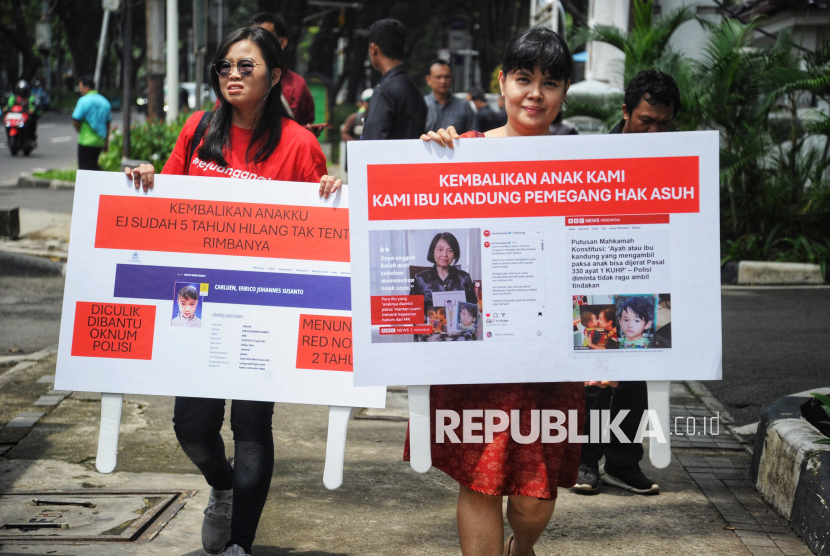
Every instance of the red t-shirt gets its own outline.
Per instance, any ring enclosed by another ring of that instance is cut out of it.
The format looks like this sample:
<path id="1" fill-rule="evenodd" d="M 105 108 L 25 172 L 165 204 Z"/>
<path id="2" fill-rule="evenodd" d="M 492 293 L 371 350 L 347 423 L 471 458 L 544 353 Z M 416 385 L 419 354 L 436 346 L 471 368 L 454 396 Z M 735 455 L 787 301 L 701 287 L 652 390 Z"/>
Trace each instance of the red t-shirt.
<path id="1" fill-rule="evenodd" d="M 162 174 L 220 177 L 230 177 L 244 179 L 307 182 L 319 182 L 321 177 L 327 173 L 326 161 L 318 142 L 312 133 L 288 118 L 281 118 L 282 132 L 278 146 L 265 162 L 258 164 L 245 162 L 245 155 L 254 131 L 231 125 L 231 150 L 224 155 L 229 166 L 221 166 L 214 162 L 199 159 L 197 148 L 186 172 L 192 139 L 203 113 L 199 111 L 194 113 L 186 122 L 179 136 L 174 149 L 164 166 Z"/>

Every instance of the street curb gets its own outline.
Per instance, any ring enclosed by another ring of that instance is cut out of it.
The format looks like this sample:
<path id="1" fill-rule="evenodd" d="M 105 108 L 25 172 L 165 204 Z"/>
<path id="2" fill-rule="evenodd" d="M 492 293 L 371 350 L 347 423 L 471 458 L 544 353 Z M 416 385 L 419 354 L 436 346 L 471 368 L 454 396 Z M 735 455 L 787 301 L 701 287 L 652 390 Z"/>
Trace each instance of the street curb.
<path id="1" fill-rule="evenodd" d="M 66 276 L 66 263 L 52 261 L 46 258 L 9 252 L 0 250 L 0 275 L 5 276 L 28 276 L 32 277 L 53 276 Z"/>
<path id="2" fill-rule="evenodd" d="M 800 407 L 812 392 L 830 393 L 830 388 L 818 388 L 781 398 L 764 409 L 758 430 L 750 472 L 750 479 L 755 487 L 776 511 L 791 522 L 791 526 L 805 541 L 814 553 L 820 556 L 830 556 L 830 507 L 827 502 L 830 497 L 830 445 L 814 444 L 814 441 L 825 437 L 801 416 Z"/>
<path id="3" fill-rule="evenodd" d="M 684 381 L 688 389 L 693 393 L 698 396 L 703 404 L 712 413 L 719 415 L 720 421 L 729 432 L 744 449 L 752 456 L 753 450 L 748 439 L 745 435 L 736 432 L 735 420 L 723 405 L 708 389 L 702 382 L 696 381 Z"/>
<path id="4" fill-rule="evenodd" d="M 817 285 L 824 284 L 820 266 L 816 264 L 772 262 L 766 261 L 740 261 L 737 266 L 736 282 L 740 285 L 804 284 L 810 284 Z"/>
<path id="5" fill-rule="evenodd" d="M 22 173 L 17 182 L 17 187 L 22 188 L 37 188 L 60 189 L 75 189 L 75 181 L 40 178 L 34 177 L 30 174 Z"/>

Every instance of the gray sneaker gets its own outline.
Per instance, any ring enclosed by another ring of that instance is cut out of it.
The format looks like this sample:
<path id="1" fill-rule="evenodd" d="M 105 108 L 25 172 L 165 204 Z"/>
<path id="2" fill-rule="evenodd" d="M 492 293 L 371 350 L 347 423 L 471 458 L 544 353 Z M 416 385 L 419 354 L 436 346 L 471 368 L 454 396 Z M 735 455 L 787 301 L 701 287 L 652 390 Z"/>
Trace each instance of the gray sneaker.
<path id="1" fill-rule="evenodd" d="M 201 533 L 203 548 L 208 554 L 221 554 L 225 551 L 226 545 L 231 536 L 231 524 L 233 504 L 233 490 L 219 490 L 211 489 L 210 499 L 207 507 L 204 512 L 205 516 L 203 521 Z"/>
<path id="2" fill-rule="evenodd" d="M 229 547 L 228 547 L 224 554 L 226 556 L 252 556 L 246 552 L 243 548 L 235 544 Z"/>

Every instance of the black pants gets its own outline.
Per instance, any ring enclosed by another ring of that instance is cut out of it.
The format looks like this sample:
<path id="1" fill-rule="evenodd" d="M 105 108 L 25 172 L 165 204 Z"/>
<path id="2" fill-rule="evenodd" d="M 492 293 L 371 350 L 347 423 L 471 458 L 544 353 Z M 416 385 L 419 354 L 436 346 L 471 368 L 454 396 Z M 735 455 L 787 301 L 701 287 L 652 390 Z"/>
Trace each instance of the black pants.
<path id="1" fill-rule="evenodd" d="M 224 443 L 220 433 L 224 418 L 225 400 L 181 397 L 176 397 L 173 422 L 176 435 L 184 452 L 199 469 L 210 486 L 218 490 L 233 490 L 233 512 L 231 524 L 231 536 L 228 546 L 237 544 L 250 554 L 261 514 L 264 507 L 270 486 L 274 462 L 274 447 L 272 431 L 273 402 L 242 401 L 233 400 L 231 410 L 231 427 L 234 438 L 234 469 L 226 460 Z"/>
<path id="2" fill-rule="evenodd" d="M 621 381 L 616 388 L 586 387 L 586 418 L 583 434 L 589 435 L 591 428 L 591 410 L 611 409 L 610 420 L 614 419 L 620 410 L 627 409 L 630 411 L 619 427 L 632 443 L 628 444 L 619 442 L 615 435 L 611 434 L 610 443 L 585 443 L 582 447 L 581 463 L 598 462 L 604 454 L 607 468 L 623 468 L 639 466 L 644 454 L 642 444 L 633 442 L 644 412 L 648 407 L 648 397 L 646 381 Z"/>
<path id="3" fill-rule="evenodd" d="M 78 145 L 78 170 L 92 170 L 99 171 L 100 169 L 98 162 L 99 156 L 102 151 L 102 147 L 93 147 Z"/>

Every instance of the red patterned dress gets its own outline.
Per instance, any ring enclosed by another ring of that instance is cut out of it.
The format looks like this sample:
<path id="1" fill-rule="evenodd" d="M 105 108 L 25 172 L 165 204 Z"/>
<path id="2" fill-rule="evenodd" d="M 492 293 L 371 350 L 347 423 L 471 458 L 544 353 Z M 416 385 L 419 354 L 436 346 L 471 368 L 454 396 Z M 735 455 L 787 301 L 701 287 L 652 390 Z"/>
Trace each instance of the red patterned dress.
<path id="1" fill-rule="evenodd" d="M 488 410 L 502 410 L 508 414 L 515 409 L 520 410 L 520 430 L 522 435 L 528 435 L 531 427 L 531 410 L 560 410 L 567 416 L 569 410 L 577 410 L 577 431 L 583 431 L 585 407 L 584 387 L 582 383 L 541 383 L 431 386 L 430 391 L 432 465 L 468 488 L 485 494 L 498 496 L 522 495 L 545 499 L 557 499 L 557 487 L 569 488 L 575 484 L 578 473 L 581 444 L 566 441 L 557 443 L 541 443 L 541 435 L 531 444 L 519 444 L 512 439 L 510 429 L 494 434 L 493 443 L 451 443 L 446 436 L 443 444 L 435 443 L 435 412 L 440 409 L 455 410 L 460 416 L 465 409 Z M 409 461 L 409 432 L 407 431 L 404 460 Z M 467 132 L 460 137 L 485 137 L 480 132 Z M 462 426 L 455 429 L 456 437 L 463 439 Z M 572 430 L 566 422 L 566 429 Z"/>

